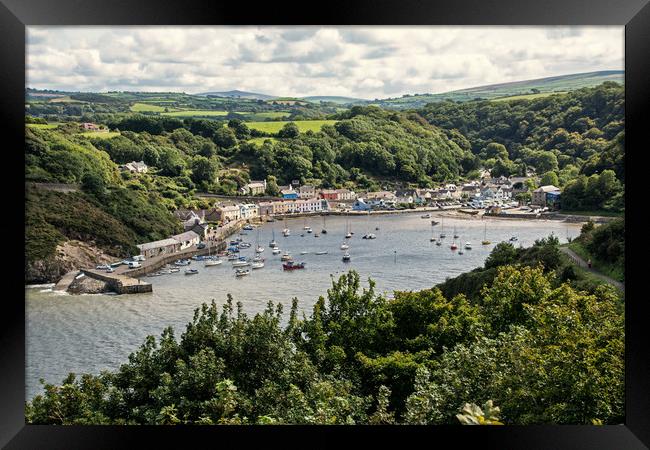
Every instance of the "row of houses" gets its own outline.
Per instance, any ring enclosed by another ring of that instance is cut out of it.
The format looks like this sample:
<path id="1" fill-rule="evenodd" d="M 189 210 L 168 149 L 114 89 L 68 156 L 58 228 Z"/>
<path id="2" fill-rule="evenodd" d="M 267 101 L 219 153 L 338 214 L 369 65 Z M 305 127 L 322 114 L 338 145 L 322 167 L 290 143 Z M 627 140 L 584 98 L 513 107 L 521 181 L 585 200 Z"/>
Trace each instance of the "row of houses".
<path id="1" fill-rule="evenodd" d="M 226 204 L 222 204 L 206 210 L 190 210 L 182 209 L 178 210 L 174 213 L 177 218 L 182 221 L 186 230 L 193 230 L 200 234 L 201 230 L 197 227 L 203 228 L 204 233 L 208 223 L 227 223 L 241 219 L 246 220 L 254 219 L 259 217 L 286 214 L 299 213 L 315 213 L 329 210 L 330 206 L 327 200 L 319 198 L 311 198 L 309 199 L 286 199 L 256 203 Z"/>

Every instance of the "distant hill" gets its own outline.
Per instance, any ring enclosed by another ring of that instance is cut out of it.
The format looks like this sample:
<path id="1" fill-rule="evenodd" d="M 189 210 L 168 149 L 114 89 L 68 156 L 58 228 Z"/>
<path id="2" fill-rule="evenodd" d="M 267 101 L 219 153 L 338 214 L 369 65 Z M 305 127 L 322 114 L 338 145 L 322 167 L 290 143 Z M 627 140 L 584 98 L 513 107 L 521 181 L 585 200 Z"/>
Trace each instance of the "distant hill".
<path id="1" fill-rule="evenodd" d="M 414 108 L 423 106 L 428 103 L 448 100 L 461 101 L 469 101 L 478 99 L 489 100 L 516 96 L 520 98 L 528 95 L 532 96 L 547 93 L 562 93 L 586 87 L 592 87 L 607 81 L 612 81 L 624 84 L 624 70 L 611 70 L 550 77 L 482 86 L 436 94 L 408 95 L 398 98 L 376 100 L 369 103 L 388 108 Z"/>
<path id="2" fill-rule="evenodd" d="M 265 94 L 257 93 L 235 90 L 230 91 L 214 92 L 208 92 L 196 94 L 194 95 L 203 96 L 211 96 L 231 98 L 256 99 L 254 100 L 268 100 L 273 99 L 278 97 L 270 95 Z"/>
<path id="3" fill-rule="evenodd" d="M 302 99 L 315 103 L 328 102 L 339 104 L 343 104 L 358 103 L 364 102 L 367 100 L 357 98 L 336 96 L 307 96 Z"/>

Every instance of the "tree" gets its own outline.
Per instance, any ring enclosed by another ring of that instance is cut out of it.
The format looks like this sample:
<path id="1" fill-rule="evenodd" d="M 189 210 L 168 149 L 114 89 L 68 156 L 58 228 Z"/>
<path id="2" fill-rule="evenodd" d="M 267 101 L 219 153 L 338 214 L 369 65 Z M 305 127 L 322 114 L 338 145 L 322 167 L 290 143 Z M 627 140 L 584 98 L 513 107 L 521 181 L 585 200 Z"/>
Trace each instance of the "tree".
<path id="1" fill-rule="evenodd" d="M 212 137 L 213 140 L 216 145 L 222 148 L 228 149 L 237 145 L 237 139 L 235 133 L 231 128 L 227 127 L 219 127 L 214 133 Z"/>
<path id="2" fill-rule="evenodd" d="M 281 138 L 297 138 L 300 134 L 298 126 L 293 122 L 289 122 L 283 126 L 281 130 L 278 131 L 278 137 Z"/>
<path id="3" fill-rule="evenodd" d="M 267 181 L 266 190 L 266 194 L 270 196 L 278 196 L 280 195 L 280 191 L 279 187 L 277 183 L 277 179 L 274 175 L 269 175 L 266 180 Z"/>
<path id="4" fill-rule="evenodd" d="M 193 158 L 191 165 L 192 175 L 192 181 L 198 184 L 204 181 L 211 185 L 216 179 L 216 175 L 218 168 L 216 161 L 213 159 L 209 159 L 203 156 L 197 156 Z"/>
<path id="5" fill-rule="evenodd" d="M 559 180 L 557 175 L 556 172 L 551 171 L 543 174 L 540 181 L 540 185 L 544 186 L 548 185 L 559 186 Z"/>
<path id="6" fill-rule="evenodd" d="M 82 179 L 82 190 L 98 198 L 103 197 L 105 190 L 105 185 L 104 181 L 101 176 L 94 173 L 89 172 L 84 175 Z"/>

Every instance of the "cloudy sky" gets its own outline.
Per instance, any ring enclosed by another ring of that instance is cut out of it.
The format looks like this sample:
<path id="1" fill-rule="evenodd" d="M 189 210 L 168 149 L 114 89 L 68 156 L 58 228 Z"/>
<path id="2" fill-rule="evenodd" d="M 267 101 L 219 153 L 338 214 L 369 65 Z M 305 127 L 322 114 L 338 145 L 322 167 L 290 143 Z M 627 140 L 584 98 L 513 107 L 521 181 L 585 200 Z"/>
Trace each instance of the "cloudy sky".
<path id="1" fill-rule="evenodd" d="M 624 27 L 415 27 L 263 27 L 253 26 L 231 27 L 31 27 L 27 27 L 27 87 L 79 91 L 172 91 L 194 93 L 237 89 L 281 96 L 336 95 L 370 99 L 400 96 L 404 94 L 434 93 L 489 84 L 573 73 L 624 68 Z"/>

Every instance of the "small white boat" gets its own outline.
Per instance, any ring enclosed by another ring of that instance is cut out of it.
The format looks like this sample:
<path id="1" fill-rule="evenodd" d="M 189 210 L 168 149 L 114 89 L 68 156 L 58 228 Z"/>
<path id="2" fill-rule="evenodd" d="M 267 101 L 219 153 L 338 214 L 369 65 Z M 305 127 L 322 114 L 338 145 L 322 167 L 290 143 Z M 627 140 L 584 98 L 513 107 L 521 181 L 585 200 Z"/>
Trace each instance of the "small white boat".
<path id="1" fill-rule="evenodd" d="M 228 256 L 227 260 L 230 261 L 235 261 L 239 259 L 239 258 L 236 254 L 232 254 Z"/>
<path id="2" fill-rule="evenodd" d="M 512 236 L 509 240 L 513 242 L 516 241 L 518 241 L 518 238 L 516 236 Z"/>
<path id="3" fill-rule="evenodd" d="M 253 228 L 251 224 L 247 224 L 242 227 L 243 230 L 253 230 Z"/>
<path id="4" fill-rule="evenodd" d="M 328 254 L 328 251 L 320 251 L 315 253 L 317 255 L 323 255 Z"/>
<path id="5" fill-rule="evenodd" d="M 262 262 L 265 260 L 259 255 L 258 255 L 254 257 L 252 261 L 255 262 Z"/>
<path id="6" fill-rule="evenodd" d="M 237 269 L 235 272 L 235 276 L 238 277 L 240 277 L 245 276 L 250 274 L 250 270 Z"/>
<path id="7" fill-rule="evenodd" d="M 307 233 L 312 233 L 313 231 L 311 227 L 310 227 L 306 229 Z"/>
<path id="8" fill-rule="evenodd" d="M 285 251 L 285 253 L 281 256 L 281 260 L 284 261 L 289 261 L 293 259 L 289 252 Z"/>
<path id="9" fill-rule="evenodd" d="M 373 233 L 369 233 L 365 235 L 361 238 L 366 239 L 376 239 L 376 235 Z"/>
<path id="10" fill-rule="evenodd" d="M 276 247 L 277 248 L 273 248 L 272 253 L 272 254 L 276 255 L 274 254 L 278 254 L 282 251 L 280 249 Z"/>
<path id="11" fill-rule="evenodd" d="M 320 236 L 319 233 L 315 233 L 314 236 L 315 238 L 316 236 L 316 238 Z"/>
<path id="12" fill-rule="evenodd" d="M 471 242 L 466 242 L 465 245 L 465 249 L 470 250 L 472 249 L 472 245 Z"/>
<path id="13" fill-rule="evenodd" d="M 303 255 L 310 253 L 307 251 L 301 251 L 300 254 Z"/>
<path id="14" fill-rule="evenodd" d="M 260 253 L 264 251 L 264 247 L 261 246 L 257 246 L 256 251 L 256 253 Z"/>
<path id="15" fill-rule="evenodd" d="M 347 239 L 351 238 L 352 237 L 352 233 L 348 232 L 345 237 Z"/>
<path id="16" fill-rule="evenodd" d="M 284 228 L 282 234 L 283 232 L 283 236 L 287 237 L 290 236 L 290 230 L 288 228 Z"/>
<path id="17" fill-rule="evenodd" d="M 198 270 L 196 269 L 186 269 L 185 271 L 185 275 L 191 275 L 198 274 Z"/>
<path id="18" fill-rule="evenodd" d="M 251 263 L 248 261 L 244 260 L 240 260 L 232 263 L 232 267 L 242 267 L 249 266 Z"/>
<path id="19" fill-rule="evenodd" d="M 431 215 L 427 213 L 428 214 L 421 215 L 421 218 L 426 219 L 430 218 L 431 216 Z"/>
<path id="20" fill-rule="evenodd" d="M 204 266 L 207 267 L 214 266 L 222 264 L 223 261 L 220 259 L 209 259 L 204 261 Z"/>
<path id="21" fill-rule="evenodd" d="M 251 268 L 254 269 L 259 269 L 264 267 L 264 262 L 254 262 L 251 264 Z"/>
<path id="22" fill-rule="evenodd" d="M 343 242 L 340 247 L 341 250 L 345 250 L 349 249 L 349 245 L 348 245 L 344 242 Z"/>
<path id="23" fill-rule="evenodd" d="M 170 270 L 169 268 L 169 273 L 175 273 L 180 272 L 180 269 L 178 268 L 171 268 Z"/>

